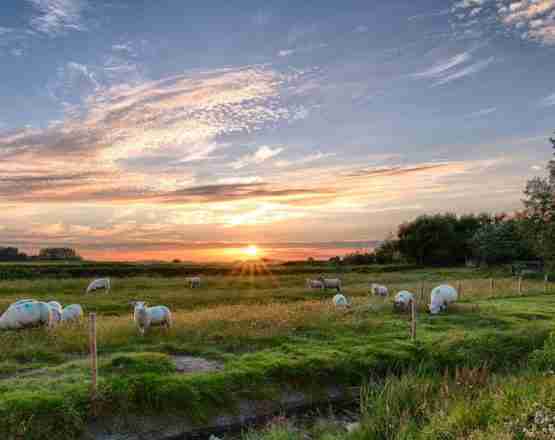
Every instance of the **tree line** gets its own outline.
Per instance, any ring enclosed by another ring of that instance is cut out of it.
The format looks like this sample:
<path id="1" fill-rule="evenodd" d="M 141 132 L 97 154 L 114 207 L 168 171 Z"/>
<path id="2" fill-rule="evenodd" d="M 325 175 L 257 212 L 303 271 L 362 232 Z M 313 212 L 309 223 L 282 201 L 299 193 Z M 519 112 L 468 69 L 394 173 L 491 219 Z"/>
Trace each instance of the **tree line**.
<path id="1" fill-rule="evenodd" d="M 524 190 L 523 209 L 513 213 L 488 214 L 467 214 L 458 216 L 450 213 L 420 216 L 413 220 L 399 225 L 396 236 L 390 237 L 372 252 L 348 254 L 339 261 L 344 264 L 386 264 L 403 262 L 424 265 L 453 265 L 467 263 L 471 261 L 477 264 L 499 264 L 523 260 L 538 259 L 552 266 L 555 259 L 555 158 L 547 163 L 547 176 L 534 178 L 528 181 Z M 549 138 L 550 143 L 555 157 L 555 138 Z M 338 263 L 338 257 L 334 257 L 330 262 Z"/>
<path id="2" fill-rule="evenodd" d="M 44 260 L 49 261 L 55 260 L 74 261 L 79 261 L 83 259 L 74 249 L 65 247 L 47 248 L 40 249 L 39 254 L 30 256 L 25 253 L 19 251 L 19 249 L 15 247 L 0 247 L 0 261 L 9 262 Z"/>

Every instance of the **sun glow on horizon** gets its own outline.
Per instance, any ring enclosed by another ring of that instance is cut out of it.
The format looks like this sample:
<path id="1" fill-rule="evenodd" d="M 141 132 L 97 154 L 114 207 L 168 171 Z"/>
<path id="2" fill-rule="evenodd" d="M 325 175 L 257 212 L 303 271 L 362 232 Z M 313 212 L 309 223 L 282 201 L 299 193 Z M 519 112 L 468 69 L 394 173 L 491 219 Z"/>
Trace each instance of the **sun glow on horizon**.
<path id="1" fill-rule="evenodd" d="M 249 246 L 243 249 L 243 253 L 252 258 L 257 257 L 259 252 L 257 246 L 253 245 L 249 245 Z"/>

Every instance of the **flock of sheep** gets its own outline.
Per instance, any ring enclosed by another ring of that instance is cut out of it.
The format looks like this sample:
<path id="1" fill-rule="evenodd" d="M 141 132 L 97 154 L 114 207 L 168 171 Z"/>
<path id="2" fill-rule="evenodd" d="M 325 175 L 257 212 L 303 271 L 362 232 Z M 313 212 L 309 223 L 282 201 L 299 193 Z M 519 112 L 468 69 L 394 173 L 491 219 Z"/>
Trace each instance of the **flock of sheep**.
<path id="1" fill-rule="evenodd" d="M 455 302 L 458 298 L 458 292 L 454 287 L 444 284 L 436 287 L 431 291 L 429 308 L 430 314 L 437 314 L 447 309 L 448 305 Z M 333 298 L 333 304 L 337 307 L 348 307 L 352 304 L 341 291 L 342 287 L 342 281 L 338 278 L 325 278 L 322 276 L 315 279 L 306 279 L 306 287 L 312 289 L 320 289 L 324 290 L 329 288 L 337 290 L 337 294 Z M 415 298 L 414 294 L 406 290 L 401 290 L 395 295 L 393 305 L 395 311 L 407 311 Z M 370 283 L 370 289 L 371 293 L 377 296 L 386 297 L 390 294 L 386 286 L 374 283 Z"/>
<path id="2" fill-rule="evenodd" d="M 84 315 L 83 307 L 78 304 L 72 304 L 64 307 L 57 301 L 44 302 L 32 299 L 24 299 L 11 304 L 8 308 L 0 317 L 0 330 L 16 330 L 31 327 L 54 327 L 61 323 L 74 322 L 80 321 Z M 170 329 L 172 322 L 171 311 L 165 306 L 147 307 L 145 302 L 132 302 L 134 309 L 134 320 L 141 336 L 152 326 L 163 326 Z M 109 293 L 111 287 L 110 278 L 100 278 L 91 282 L 86 289 L 86 294 L 102 289 Z M 187 280 L 191 288 L 200 287 L 200 277 L 192 277 Z"/>
<path id="3" fill-rule="evenodd" d="M 45 302 L 32 299 L 23 299 L 11 304 L 5 312 L 0 317 L 0 330 L 16 330 L 24 328 L 42 326 L 50 328 L 54 327 L 61 323 L 76 322 L 80 321 L 84 315 L 83 307 L 78 304 L 72 304 L 64 307 L 57 301 L 53 301 Z M 110 286 L 110 278 L 101 278 L 95 280 L 88 285 L 85 293 L 90 293 L 96 290 L 103 289 L 109 292 Z"/>
<path id="4" fill-rule="evenodd" d="M 61 323 L 79 321 L 84 315 L 82 306 L 78 304 L 72 304 L 64 307 L 57 301 L 44 302 L 31 299 L 24 299 L 13 303 L 0 317 L 0 330 L 17 329 L 36 326 L 53 327 Z M 172 325 L 172 315 L 170 309 L 162 305 L 147 308 L 146 302 L 131 302 L 134 308 L 134 320 L 141 336 L 152 326 L 161 326 L 169 329 Z M 436 314 L 446 309 L 448 305 L 456 301 L 458 296 L 457 291 L 454 287 L 447 285 L 441 285 L 434 288 L 431 292 L 429 310 L 431 314 Z M 306 287 L 313 289 L 336 289 L 337 293 L 333 298 L 333 304 L 337 307 L 348 307 L 352 304 L 342 292 L 342 281 L 338 278 L 328 278 L 320 277 L 316 279 L 306 279 Z M 402 290 L 395 295 L 393 306 L 396 311 L 407 311 L 415 297 L 410 291 Z M 109 293 L 111 286 L 109 278 L 99 278 L 87 285 L 86 294 L 102 289 Z M 377 296 L 386 297 L 390 294 L 386 286 L 374 283 L 370 283 L 370 292 Z M 196 276 L 185 279 L 190 288 L 199 288 L 201 284 L 201 278 Z"/>

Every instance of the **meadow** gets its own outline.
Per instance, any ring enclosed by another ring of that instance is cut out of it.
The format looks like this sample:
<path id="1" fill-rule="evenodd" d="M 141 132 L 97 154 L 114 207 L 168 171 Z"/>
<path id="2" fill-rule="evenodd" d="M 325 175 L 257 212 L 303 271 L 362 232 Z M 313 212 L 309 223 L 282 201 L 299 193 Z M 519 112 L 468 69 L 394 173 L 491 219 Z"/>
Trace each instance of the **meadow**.
<path id="1" fill-rule="evenodd" d="M 490 416 L 509 413 L 492 404 L 499 393 L 506 395 L 528 382 L 540 395 L 554 388 L 553 379 L 543 373 L 551 368 L 549 337 L 555 325 L 555 284 L 545 284 L 542 279 L 524 279 L 519 293 L 518 282 L 503 270 L 487 272 L 470 269 L 431 269 L 341 268 L 345 294 L 354 300 L 352 309 L 336 310 L 331 303 L 332 292 L 305 289 L 305 280 L 315 269 L 263 267 L 250 264 L 215 275 L 204 275 L 201 289 L 189 289 L 183 277 L 148 276 L 113 278 L 111 293 L 84 294 L 88 278 L 54 278 L 10 279 L 0 282 L 0 311 L 19 298 L 32 298 L 82 304 L 86 312 L 98 313 L 99 393 L 92 408 L 89 392 L 88 322 L 48 329 L 0 332 L 0 439 L 78 438 L 94 418 L 131 414 L 176 414 L 200 425 L 223 409 L 232 410 L 239 399 L 271 398 L 279 389 L 290 388 L 317 394 L 323 385 L 363 386 L 361 405 L 362 428 L 359 433 L 346 434 L 328 430 L 327 435 L 379 438 L 423 438 L 467 438 L 470 427 L 483 429 L 483 420 L 473 412 L 476 388 Z M 368 282 L 386 283 L 392 293 L 405 288 L 419 294 L 417 340 L 410 341 L 408 316 L 393 312 L 390 300 L 370 296 Z M 175 324 L 168 332 L 156 328 L 140 338 L 133 322 L 131 300 L 167 305 L 173 310 Z M 424 311 L 430 288 L 444 281 L 463 288 L 460 303 L 441 316 L 430 316 Z M 440 413 L 470 410 L 464 431 L 453 428 L 429 431 Z M 187 355 L 212 361 L 219 369 L 186 374 L 176 371 L 175 359 Z M 286 425 L 248 434 L 252 436 L 303 436 L 302 430 Z M 454 376 L 456 369 L 465 369 L 463 384 Z M 433 437 L 443 431 L 455 432 L 451 437 Z M 447 394 L 444 405 L 432 403 Z M 538 373 L 528 368 L 538 364 Z M 474 373 L 483 367 L 488 373 Z"/>

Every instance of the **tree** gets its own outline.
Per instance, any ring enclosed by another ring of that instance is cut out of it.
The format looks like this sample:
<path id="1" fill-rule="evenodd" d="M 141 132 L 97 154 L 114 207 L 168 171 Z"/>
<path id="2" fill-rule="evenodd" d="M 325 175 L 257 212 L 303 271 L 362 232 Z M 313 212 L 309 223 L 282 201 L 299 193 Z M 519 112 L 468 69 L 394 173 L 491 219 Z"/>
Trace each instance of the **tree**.
<path id="1" fill-rule="evenodd" d="M 421 216 L 411 222 L 402 224 L 399 228 L 398 234 L 399 244 L 399 250 L 404 257 L 421 265 L 446 265 L 462 263 L 471 252 L 469 242 L 474 233 L 486 222 L 490 222 L 491 218 L 486 215 L 475 216 L 471 215 L 466 215 L 459 218 L 453 214 L 438 214 L 433 216 L 427 215 Z"/>
<path id="2" fill-rule="evenodd" d="M 81 258 L 74 249 L 70 248 L 44 248 L 40 250 L 38 258 L 44 260 L 81 260 Z"/>
<path id="3" fill-rule="evenodd" d="M 473 256 L 479 259 L 480 263 L 493 264 L 505 263 L 520 259 L 527 259 L 533 257 L 533 252 L 522 237 L 519 225 L 519 221 L 515 219 L 505 219 L 503 220 L 483 225 L 474 235 L 470 241 L 470 244 L 473 252 Z"/>
<path id="4" fill-rule="evenodd" d="M 20 253 L 18 248 L 12 247 L 0 247 L 0 261 L 24 261 L 27 259 L 27 255 L 24 253 Z"/>
<path id="5" fill-rule="evenodd" d="M 537 253 L 547 262 L 555 260 L 555 160 L 551 159 L 547 165 L 548 177 L 536 177 L 528 181 L 524 193 L 525 197 L 523 201 L 525 208 L 523 215 L 526 234 L 527 238 L 532 242 Z M 555 139 L 549 138 L 550 142 L 555 151 Z"/>
<path id="6" fill-rule="evenodd" d="M 376 249 L 374 253 L 374 258 L 377 264 L 390 264 L 400 259 L 399 245 L 399 241 L 391 237 L 381 243 Z"/>

